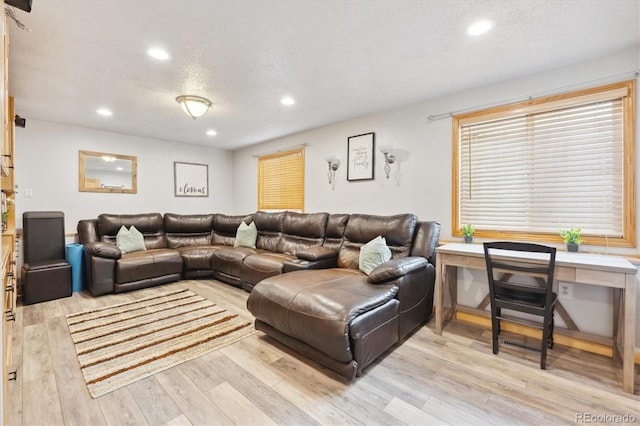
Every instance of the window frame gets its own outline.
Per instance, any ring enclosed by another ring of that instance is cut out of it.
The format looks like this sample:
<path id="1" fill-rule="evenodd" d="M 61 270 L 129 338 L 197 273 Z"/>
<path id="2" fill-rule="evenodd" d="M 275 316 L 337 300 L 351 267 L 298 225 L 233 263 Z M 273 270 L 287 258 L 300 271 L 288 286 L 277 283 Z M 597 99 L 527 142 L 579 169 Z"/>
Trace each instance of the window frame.
<path id="1" fill-rule="evenodd" d="M 301 188 L 300 212 L 304 212 L 305 192 L 305 151 L 304 147 L 299 147 L 301 148 L 290 149 L 260 156 L 257 159 L 257 210 L 270 211 L 276 211 L 293 210 L 298 211 L 298 209 L 290 207 L 283 209 L 268 209 L 261 206 L 262 183 L 260 169 L 261 167 L 260 162 L 266 160 L 285 157 L 287 156 L 299 154 L 300 158 L 302 171 L 301 176 L 300 188 Z"/>
<path id="2" fill-rule="evenodd" d="M 556 108 L 564 103 L 570 103 L 577 98 L 593 99 L 595 103 L 599 95 L 603 96 L 612 91 L 626 89 L 628 94 L 622 99 L 623 109 L 623 188 L 622 192 L 623 202 L 623 237 L 611 237 L 583 234 L 588 245 L 622 247 L 636 247 L 636 153 L 635 149 L 636 127 L 636 79 L 622 82 L 524 101 L 453 116 L 452 124 L 453 128 L 452 173 L 452 235 L 458 237 L 462 236 L 460 217 L 460 198 L 461 192 L 459 176 L 460 130 L 463 125 L 509 117 L 520 114 L 524 111 L 539 112 Z M 546 233 L 526 231 L 505 231 L 483 230 L 481 225 L 474 224 L 476 228 L 475 236 L 481 238 L 550 242 L 561 242 L 564 240 L 556 233 Z"/>

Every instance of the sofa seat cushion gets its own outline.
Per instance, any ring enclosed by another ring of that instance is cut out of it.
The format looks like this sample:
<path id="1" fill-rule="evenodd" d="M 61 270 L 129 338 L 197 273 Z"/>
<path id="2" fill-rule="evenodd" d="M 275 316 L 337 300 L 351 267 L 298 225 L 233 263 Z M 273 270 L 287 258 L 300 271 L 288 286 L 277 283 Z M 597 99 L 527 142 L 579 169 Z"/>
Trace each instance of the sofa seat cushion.
<path id="1" fill-rule="evenodd" d="M 288 261 L 296 259 L 296 256 L 290 254 L 265 252 L 251 255 L 245 258 L 241 274 L 241 278 L 244 283 L 248 283 L 254 285 L 261 281 L 261 280 L 275 275 L 279 275 L 283 273 L 284 264 Z"/>
<path id="2" fill-rule="evenodd" d="M 346 363 L 354 359 L 349 334 L 349 327 L 353 319 L 386 303 L 395 297 L 398 291 L 397 285 L 391 284 L 374 285 L 367 282 L 367 276 L 359 270 L 336 268 L 332 269 L 296 271 L 264 279 L 255 286 L 248 299 L 247 306 L 256 319 L 265 323 L 285 334 L 303 342 L 340 362 Z"/>
<path id="3" fill-rule="evenodd" d="M 212 269 L 221 273 L 240 278 L 241 276 L 242 265 L 245 258 L 250 255 L 263 252 L 265 250 L 243 247 L 226 247 L 214 252 L 211 259 L 211 269 Z"/>
<path id="4" fill-rule="evenodd" d="M 170 249 L 150 249 L 152 250 L 141 251 L 125 254 L 117 261 L 116 268 L 116 279 L 117 283 L 124 283 L 143 280 L 168 275 L 182 273 L 183 265 L 182 258 L 178 251 Z"/>
<path id="5" fill-rule="evenodd" d="M 211 261 L 213 254 L 218 250 L 224 247 L 219 245 L 199 245 L 195 246 L 187 246 L 176 248 L 183 260 L 185 271 L 200 270 L 211 270 Z"/>

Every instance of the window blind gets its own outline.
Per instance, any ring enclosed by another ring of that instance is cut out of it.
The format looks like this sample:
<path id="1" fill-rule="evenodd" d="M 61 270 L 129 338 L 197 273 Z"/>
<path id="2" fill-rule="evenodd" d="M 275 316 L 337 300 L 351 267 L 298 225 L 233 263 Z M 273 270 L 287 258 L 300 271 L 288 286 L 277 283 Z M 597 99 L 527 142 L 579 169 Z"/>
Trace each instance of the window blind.
<path id="1" fill-rule="evenodd" d="M 273 154 L 258 158 L 258 210 L 289 210 L 304 211 L 304 152 L 302 148 L 290 151 Z"/>
<path id="2" fill-rule="evenodd" d="M 536 105 L 534 112 L 526 111 L 505 118 L 479 119 L 460 126 L 458 130 L 459 224 L 472 223 L 477 229 L 557 234 L 559 229 L 574 225 L 582 227 L 583 234 L 622 238 L 624 227 L 624 96 L 610 91 L 596 100 L 590 99 L 577 105 L 565 101 L 566 107 L 554 102 L 555 108 L 546 109 Z"/>

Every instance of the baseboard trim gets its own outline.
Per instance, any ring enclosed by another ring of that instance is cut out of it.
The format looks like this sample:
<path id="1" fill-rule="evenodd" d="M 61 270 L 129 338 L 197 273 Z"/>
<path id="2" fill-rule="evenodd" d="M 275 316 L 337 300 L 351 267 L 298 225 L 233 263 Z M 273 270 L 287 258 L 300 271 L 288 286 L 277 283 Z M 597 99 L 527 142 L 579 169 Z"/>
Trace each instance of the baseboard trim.
<path id="1" fill-rule="evenodd" d="M 573 336 L 566 336 L 559 333 L 554 333 L 554 342 L 564 346 L 602 355 L 609 357 L 613 357 L 613 350 L 611 346 L 583 340 Z M 535 338 L 541 338 L 541 330 L 522 325 L 505 322 L 500 327 L 506 331 L 516 333 Z M 456 319 L 466 322 L 482 326 L 489 329 L 491 328 L 491 319 L 484 316 L 471 313 L 458 311 L 456 314 Z M 640 364 L 640 352 L 634 352 L 634 364 Z"/>

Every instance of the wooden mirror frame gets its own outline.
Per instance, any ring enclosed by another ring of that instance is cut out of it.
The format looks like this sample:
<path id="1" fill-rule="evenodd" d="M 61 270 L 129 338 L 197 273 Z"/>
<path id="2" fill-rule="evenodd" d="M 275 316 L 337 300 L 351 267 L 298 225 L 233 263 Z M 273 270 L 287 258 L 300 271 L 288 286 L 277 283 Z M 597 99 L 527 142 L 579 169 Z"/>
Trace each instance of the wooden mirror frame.
<path id="1" fill-rule="evenodd" d="M 85 151 L 79 150 L 79 191 L 82 192 L 117 193 L 137 193 L 137 157 L 133 156 L 121 155 L 101 152 Z M 93 187 L 86 184 L 86 168 L 85 166 L 87 157 L 97 157 L 101 158 L 106 157 L 111 157 L 118 160 L 127 160 L 132 162 L 131 173 L 131 188 L 103 187 Z"/>

